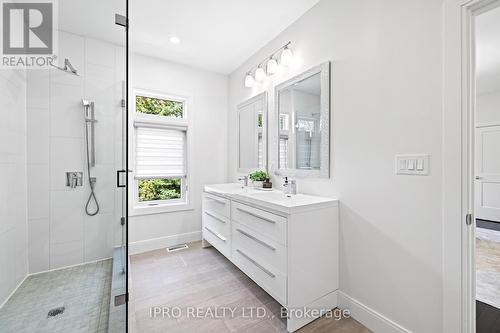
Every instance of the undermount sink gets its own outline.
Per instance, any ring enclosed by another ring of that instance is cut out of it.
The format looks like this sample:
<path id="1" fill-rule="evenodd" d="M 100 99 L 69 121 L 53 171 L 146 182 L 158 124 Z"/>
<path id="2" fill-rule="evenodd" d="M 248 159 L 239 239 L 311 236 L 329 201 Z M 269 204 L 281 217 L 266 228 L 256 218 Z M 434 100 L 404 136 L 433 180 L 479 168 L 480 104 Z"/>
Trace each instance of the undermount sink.
<path id="1" fill-rule="evenodd" d="M 223 184 L 222 184 L 205 185 L 205 192 L 218 194 L 223 195 L 231 195 L 244 190 L 246 188 L 240 183 L 225 183 Z"/>
<path id="2" fill-rule="evenodd" d="M 225 184 L 205 185 L 205 192 L 217 194 L 246 203 L 256 204 L 262 207 L 285 213 L 292 213 L 290 211 L 315 209 L 321 206 L 337 203 L 337 199 L 327 198 L 303 194 L 289 195 L 285 194 L 281 191 L 277 190 L 267 191 L 258 190 L 252 187 L 245 187 L 238 183 L 229 183 Z"/>

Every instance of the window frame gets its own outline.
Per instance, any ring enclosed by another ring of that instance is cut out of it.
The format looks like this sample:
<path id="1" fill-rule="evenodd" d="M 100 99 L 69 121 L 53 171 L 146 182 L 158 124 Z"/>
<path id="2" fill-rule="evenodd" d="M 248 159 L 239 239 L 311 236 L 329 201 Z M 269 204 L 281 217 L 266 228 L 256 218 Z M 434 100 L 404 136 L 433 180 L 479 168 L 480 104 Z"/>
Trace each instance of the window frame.
<path id="1" fill-rule="evenodd" d="M 189 114 L 191 106 L 191 95 L 184 93 L 168 93 L 160 92 L 150 89 L 134 88 L 131 98 L 131 119 L 132 119 L 130 131 L 129 150 L 131 158 L 131 164 L 135 169 L 136 165 L 136 153 L 137 127 L 151 127 L 169 129 L 184 131 L 186 136 L 185 150 L 186 176 L 181 178 L 181 198 L 177 199 L 142 202 L 139 201 L 139 180 L 135 178 L 135 170 L 129 172 L 129 184 L 133 184 L 130 188 L 129 203 L 131 208 L 130 215 L 135 216 L 190 210 L 193 209 L 191 198 L 191 150 L 191 132 L 192 126 Z M 136 111 L 136 100 L 138 96 L 160 99 L 169 100 L 183 103 L 183 114 L 180 118 L 141 113 Z M 158 179 L 163 179 L 163 177 L 158 177 Z"/>

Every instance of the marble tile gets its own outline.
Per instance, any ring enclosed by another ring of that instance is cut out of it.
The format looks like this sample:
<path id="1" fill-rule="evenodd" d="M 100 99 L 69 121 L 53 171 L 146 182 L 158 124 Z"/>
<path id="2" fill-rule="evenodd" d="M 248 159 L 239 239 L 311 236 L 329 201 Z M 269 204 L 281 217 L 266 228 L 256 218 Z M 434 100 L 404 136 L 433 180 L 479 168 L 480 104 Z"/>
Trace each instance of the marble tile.
<path id="1" fill-rule="evenodd" d="M 0 311 L 0 332 L 30 333 L 35 332 L 41 333 L 94 332 L 107 332 L 108 328 L 109 296 L 111 285 L 111 259 L 98 262 L 77 266 L 65 269 L 29 276 L 22 284 Z M 58 307 L 66 307 L 63 313 L 53 317 L 48 317 L 48 311 Z"/>

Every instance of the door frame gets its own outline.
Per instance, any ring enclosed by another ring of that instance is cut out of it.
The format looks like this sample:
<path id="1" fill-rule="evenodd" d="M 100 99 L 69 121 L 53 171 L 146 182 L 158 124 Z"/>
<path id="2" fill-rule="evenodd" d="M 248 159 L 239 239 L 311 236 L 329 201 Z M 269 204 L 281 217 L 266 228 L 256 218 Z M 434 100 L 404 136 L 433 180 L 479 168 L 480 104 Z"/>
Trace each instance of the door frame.
<path id="1" fill-rule="evenodd" d="M 443 332 L 475 333 L 475 229 L 474 200 L 475 87 L 474 20 L 476 16 L 500 5 L 500 0 L 445 0 L 443 9 L 444 13 L 443 36 L 444 45 L 443 66 L 443 254 Z M 470 214 L 470 224 L 467 223 L 467 214 Z"/>

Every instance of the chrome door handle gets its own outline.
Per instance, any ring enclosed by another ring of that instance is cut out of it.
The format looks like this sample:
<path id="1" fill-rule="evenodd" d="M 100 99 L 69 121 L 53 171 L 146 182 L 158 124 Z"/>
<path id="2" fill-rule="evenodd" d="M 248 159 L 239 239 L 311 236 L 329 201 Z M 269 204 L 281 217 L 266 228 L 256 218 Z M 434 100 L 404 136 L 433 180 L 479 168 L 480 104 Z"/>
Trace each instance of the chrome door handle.
<path id="1" fill-rule="evenodd" d="M 258 218 L 267 222 L 274 223 L 276 223 L 277 222 L 268 218 L 266 218 L 251 212 L 243 209 L 241 208 L 237 208 L 237 210 L 254 217 Z"/>
<path id="2" fill-rule="evenodd" d="M 205 229 L 221 240 L 225 242 L 226 242 L 226 238 L 222 236 L 214 231 L 207 227 L 205 227 Z"/>
<path id="3" fill-rule="evenodd" d="M 259 239 L 254 236 L 253 236 L 246 232 L 238 228 L 236 230 L 240 233 L 253 240 L 270 249 L 273 251 L 277 250 L 276 249 L 276 248 Z"/>
<path id="4" fill-rule="evenodd" d="M 238 249 L 236 249 L 237 252 L 251 262 L 265 273 L 271 277 L 274 278 L 277 276 L 271 272 L 257 262 L 253 259 L 240 250 Z"/>
<path id="5" fill-rule="evenodd" d="M 227 222 L 222 219 L 214 215 L 213 214 L 206 211 L 204 213 L 209 216 L 223 223 L 225 223 Z"/>

